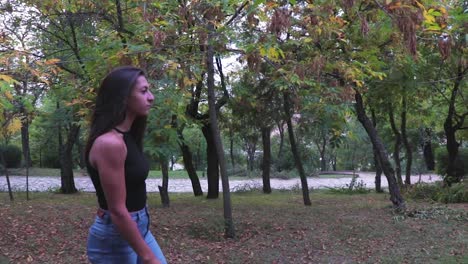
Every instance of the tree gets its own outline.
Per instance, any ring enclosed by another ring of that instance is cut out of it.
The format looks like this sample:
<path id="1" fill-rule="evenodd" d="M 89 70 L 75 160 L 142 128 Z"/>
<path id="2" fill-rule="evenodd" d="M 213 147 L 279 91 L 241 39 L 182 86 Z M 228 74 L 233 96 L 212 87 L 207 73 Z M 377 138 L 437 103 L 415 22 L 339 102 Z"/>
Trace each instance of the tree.
<path id="1" fill-rule="evenodd" d="M 262 159 L 261 164 L 263 187 L 263 193 L 271 193 L 270 178 L 270 168 L 272 163 L 271 146 L 271 141 L 270 136 L 275 123 L 275 119 L 281 118 L 281 101 L 275 88 L 268 80 L 260 75 L 252 73 L 248 70 L 239 72 L 240 78 L 233 86 L 232 98 L 230 99 L 229 106 L 232 110 L 232 122 L 231 127 L 244 141 L 244 149 L 247 154 L 247 166 L 249 170 L 253 171 L 258 139 L 261 135 L 262 143 Z"/>
<path id="2" fill-rule="evenodd" d="M 248 45 L 246 50 L 252 50 L 247 54 L 246 59 L 250 68 L 262 73 L 268 81 L 276 90 L 277 96 L 282 96 L 283 102 L 282 104 L 289 135 L 290 143 L 297 169 L 300 175 L 304 202 L 305 205 L 311 205 L 307 181 L 299 152 L 296 143 L 292 121 L 291 119 L 294 112 L 294 106 L 291 99 L 297 99 L 295 88 L 288 84 L 289 79 L 285 74 L 286 67 L 279 65 L 287 63 L 281 60 L 284 54 L 280 47 L 284 49 L 291 48 L 295 51 L 297 47 L 285 45 L 284 43 L 288 43 L 290 33 L 288 32 L 290 15 L 287 7 L 279 7 L 275 4 L 271 5 L 266 4 L 263 11 L 272 15 L 270 20 L 268 17 L 268 34 L 262 34 L 257 38 L 261 40 L 261 44 L 254 48 Z M 250 16 L 247 20 L 251 27 L 260 27 L 259 16 Z M 287 34 L 287 37 L 282 36 Z"/>
<path id="3" fill-rule="evenodd" d="M 20 126 L 16 125 L 12 125 L 16 113 L 10 110 L 13 108 L 13 103 L 12 105 L 13 98 L 10 91 L 12 84 L 16 81 L 8 75 L 0 74 L 0 123 L 0 129 L 2 133 L 0 135 L 4 138 L 8 137 L 8 135 L 14 133 L 18 131 Z M 0 152 L 0 158 L 1 166 L 5 174 L 8 190 L 10 201 L 13 201 L 14 199 L 11 187 L 8 169 L 2 149 Z"/>
<path id="4" fill-rule="evenodd" d="M 443 126 L 446 140 L 446 146 L 448 154 L 448 158 L 447 172 L 444 178 L 444 183 L 449 186 L 454 183 L 462 181 L 463 175 L 456 172 L 455 165 L 458 155 L 458 149 L 460 145 L 457 139 L 457 132 L 468 129 L 465 119 L 468 115 L 468 110 L 466 100 L 463 96 L 463 91 L 466 90 L 466 83 L 464 80 L 468 72 L 468 65 L 464 55 L 466 52 L 466 27 L 463 16 L 466 16 L 466 11 L 468 7 L 466 2 L 462 5 L 458 5 L 454 2 L 450 2 L 444 5 L 436 1 L 432 7 L 423 10 L 425 18 L 424 23 L 426 38 L 419 44 L 423 53 L 427 58 L 425 62 L 431 66 L 432 71 L 426 72 L 425 78 L 430 80 L 429 83 L 435 93 L 439 94 L 447 107 L 446 114 Z"/>
<path id="5" fill-rule="evenodd" d="M 50 82 L 50 75 L 51 71 L 56 72 L 55 68 L 50 66 L 54 61 L 45 61 L 40 55 L 35 39 L 37 39 L 37 33 L 31 22 L 33 13 L 28 11 L 28 7 L 21 2 L 11 1 L 0 6 L 0 16 L 2 17 L 4 32 L 6 39 L 0 44 L 5 54 L 5 67 L 3 70 L 15 77 L 18 81 L 13 84 L 14 91 L 16 111 L 18 111 L 21 122 L 21 136 L 22 150 L 24 158 L 24 164 L 26 168 L 26 190 L 27 198 L 29 201 L 29 167 L 31 166 L 30 135 L 29 130 L 30 124 L 35 114 L 35 105 L 48 87 Z"/>

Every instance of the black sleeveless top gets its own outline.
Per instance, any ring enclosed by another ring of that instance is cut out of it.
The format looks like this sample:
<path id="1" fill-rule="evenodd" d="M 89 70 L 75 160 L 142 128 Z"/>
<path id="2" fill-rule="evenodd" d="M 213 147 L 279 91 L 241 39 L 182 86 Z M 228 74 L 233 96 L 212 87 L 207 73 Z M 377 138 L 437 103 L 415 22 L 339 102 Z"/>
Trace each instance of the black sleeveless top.
<path id="1" fill-rule="evenodd" d="M 115 128 L 114 129 L 119 133 L 123 134 L 123 138 L 127 148 L 127 154 L 124 167 L 125 171 L 126 201 L 126 207 L 129 212 L 137 211 L 143 209 L 146 205 L 146 185 L 145 181 L 148 175 L 149 169 L 149 164 L 147 159 L 137 145 L 135 140 L 131 134 L 127 132 L 123 132 Z M 89 160 L 86 160 L 87 169 L 95 188 L 99 206 L 107 211 L 108 207 L 102 187 L 98 171 L 90 165 Z"/>

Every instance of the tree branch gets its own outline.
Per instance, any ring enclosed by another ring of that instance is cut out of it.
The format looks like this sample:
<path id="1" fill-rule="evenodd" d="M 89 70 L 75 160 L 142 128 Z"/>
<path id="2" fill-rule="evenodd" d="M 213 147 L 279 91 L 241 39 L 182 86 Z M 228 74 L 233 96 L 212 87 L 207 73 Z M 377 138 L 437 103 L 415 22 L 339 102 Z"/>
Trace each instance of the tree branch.
<path id="1" fill-rule="evenodd" d="M 385 8 L 378 0 L 374 0 L 374 1 L 379 8 L 386 13 L 389 17 L 393 19 L 394 18 L 393 15 L 388 12 Z"/>
<path id="2" fill-rule="evenodd" d="M 229 21 L 228 20 L 224 26 L 228 26 L 240 13 L 245 6 L 249 3 L 249 1 L 245 1 L 236 11 Z"/>

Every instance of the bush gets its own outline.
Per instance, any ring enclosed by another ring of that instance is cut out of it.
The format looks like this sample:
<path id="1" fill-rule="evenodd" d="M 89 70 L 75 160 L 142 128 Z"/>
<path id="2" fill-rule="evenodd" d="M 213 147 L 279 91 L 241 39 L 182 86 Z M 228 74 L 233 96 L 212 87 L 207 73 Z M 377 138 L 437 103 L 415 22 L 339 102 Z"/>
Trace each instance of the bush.
<path id="1" fill-rule="evenodd" d="M 447 203 L 463 203 L 468 202 L 468 184 L 464 182 L 460 182 L 460 183 L 453 184 L 449 187 L 442 188 L 437 194 L 436 196 L 436 200 L 440 202 Z"/>
<path id="2" fill-rule="evenodd" d="M 0 146 L 0 152 L 3 156 L 5 160 L 7 168 L 17 168 L 21 165 L 22 155 L 21 149 L 19 147 L 12 145 L 2 145 L 4 146 Z M 0 163 L 1 165 L 1 160 Z M 3 163 L 2 166 L 3 168 Z"/>
<path id="3" fill-rule="evenodd" d="M 455 176 L 458 178 L 464 175 L 468 174 L 468 162 L 464 162 L 468 160 L 468 149 L 466 148 L 459 148 L 459 150 L 456 161 L 455 162 Z M 445 176 L 446 174 L 447 167 L 448 161 L 448 155 L 447 150 L 445 147 L 441 147 L 437 149 L 436 150 L 435 156 L 436 160 L 436 166 L 435 170 L 437 174 Z"/>
<path id="4" fill-rule="evenodd" d="M 407 189 L 403 189 L 404 191 L 405 196 L 411 199 L 432 200 L 436 201 L 437 199 L 437 195 L 441 188 L 441 184 L 439 183 L 435 184 L 423 183 L 418 183 L 408 187 Z"/>
<path id="5" fill-rule="evenodd" d="M 296 170 L 283 170 L 279 172 L 275 169 L 273 167 L 270 171 L 270 178 L 273 179 L 281 179 L 285 180 L 299 177 L 299 175 Z"/>
<path id="6" fill-rule="evenodd" d="M 352 179 L 350 184 L 347 184 L 343 187 L 330 188 L 329 187 L 328 192 L 335 194 L 349 194 L 347 195 L 354 194 L 366 194 L 371 192 L 372 190 L 366 187 L 366 185 L 362 180 L 358 181 L 355 180 L 357 179 Z"/>
<path id="7" fill-rule="evenodd" d="M 60 168 L 60 159 L 58 155 L 57 151 L 45 151 L 42 155 L 42 167 L 51 168 Z"/>
<path id="8" fill-rule="evenodd" d="M 405 191 L 405 197 L 413 199 L 417 199 L 430 200 L 443 203 L 463 203 L 468 202 L 468 183 L 464 182 L 453 184 L 449 187 L 444 185 L 440 182 L 435 184 L 422 183 L 413 185 Z"/>

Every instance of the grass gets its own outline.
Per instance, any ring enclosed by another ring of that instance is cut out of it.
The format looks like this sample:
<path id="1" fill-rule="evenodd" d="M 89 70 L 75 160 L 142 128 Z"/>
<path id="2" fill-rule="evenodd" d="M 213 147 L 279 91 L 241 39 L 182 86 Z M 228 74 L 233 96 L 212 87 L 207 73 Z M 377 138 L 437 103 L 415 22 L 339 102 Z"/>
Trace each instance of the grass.
<path id="1" fill-rule="evenodd" d="M 409 203 L 407 214 L 395 214 L 389 206 L 388 194 L 376 194 L 338 195 L 323 191 L 315 191 L 311 193 L 312 206 L 303 206 L 301 192 L 277 191 L 269 195 L 253 192 L 233 193 L 231 197 L 237 238 L 233 239 L 223 239 L 222 199 L 211 200 L 186 194 L 170 194 L 171 204 L 170 208 L 161 208 L 159 195 L 151 193 L 148 201 L 152 218 L 151 228 L 170 263 L 467 263 L 468 259 L 468 224 L 467 204 L 445 205 L 416 202 Z M 82 193 L 71 195 L 64 195 L 48 193 L 31 193 L 32 200 L 26 202 L 23 193 L 17 194 L 15 202 L 9 202 L 7 193 L 0 193 L 0 263 L 29 263 L 86 263 L 86 236 L 95 211 L 96 198 L 94 194 Z"/>

